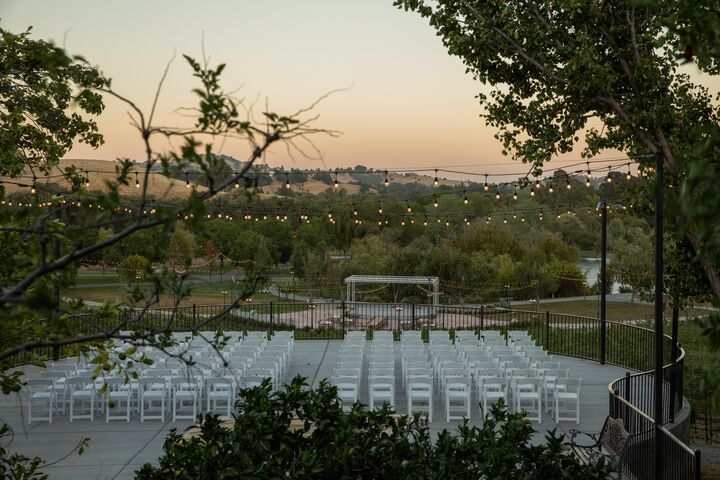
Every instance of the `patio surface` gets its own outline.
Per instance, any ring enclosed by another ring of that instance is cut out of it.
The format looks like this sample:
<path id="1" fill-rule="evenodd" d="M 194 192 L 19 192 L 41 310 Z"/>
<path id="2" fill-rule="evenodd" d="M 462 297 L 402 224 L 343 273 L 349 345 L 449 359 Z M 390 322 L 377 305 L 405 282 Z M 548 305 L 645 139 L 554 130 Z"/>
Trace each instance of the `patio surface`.
<path id="1" fill-rule="evenodd" d="M 153 462 L 160 456 L 165 438 L 172 428 L 183 430 L 193 422 L 147 421 L 141 424 L 136 414 L 129 423 L 117 421 L 106 424 L 103 415 L 93 421 L 79 420 L 69 424 L 67 415 L 55 417 L 53 423 L 39 422 L 27 425 L 24 403 L 17 394 L 0 396 L 0 418 L 14 428 L 15 436 L 8 448 L 28 456 L 41 456 L 50 463 L 64 456 L 83 437 L 91 437 L 90 446 L 83 455 L 73 454 L 56 464 L 44 469 L 51 479 L 104 480 L 134 478 L 134 472 L 147 462 Z M 625 369 L 611 366 L 602 366 L 596 362 L 557 356 L 562 368 L 570 368 L 570 377 L 582 377 L 581 412 L 581 423 L 562 422 L 558 425 L 544 412 L 542 423 L 533 422 L 536 431 L 535 440 L 540 441 L 547 431 L 557 426 L 561 433 L 573 427 L 585 431 L 598 431 L 608 413 L 608 399 L 607 386 L 609 382 L 624 375 Z M 305 376 L 313 386 L 317 386 L 322 378 L 331 378 L 341 341 L 335 340 L 300 340 L 295 342 L 295 353 L 288 379 L 298 374 Z M 436 433 L 444 429 L 454 430 L 460 421 L 446 422 L 440 395 L 436 395 L 431 432 Z M 398 413 L 406 413 L 405 390 L 400 386 L 399 345 L 396 341 L 396 409 Z M 368 403 L 367 358 L 360 393 L 361 402 Z M 471 424 L 481 420 L 474 391 Z M 29 375 L 40 370 L 31 366 L 28 370 Z"/>

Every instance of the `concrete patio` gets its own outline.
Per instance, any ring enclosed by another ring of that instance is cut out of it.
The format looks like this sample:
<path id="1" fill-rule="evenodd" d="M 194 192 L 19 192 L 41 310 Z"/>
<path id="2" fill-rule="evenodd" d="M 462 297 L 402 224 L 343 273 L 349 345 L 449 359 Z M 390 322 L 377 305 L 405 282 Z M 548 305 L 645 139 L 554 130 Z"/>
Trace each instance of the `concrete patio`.
<path id="1" fill-rule="evenodd" d="M 181 431 L 190 426 L 191 422 L 149 421 L 141 424 L 136 414 L 129 423 L 117 421 L 107 424 L 102 415 L 94 421 L 78 420 L 69 424 L 66 415 L 56 417 L 52 424 L 37 422 L 27 426 L 24 402 L 18 394 L 0 397 L 0 418 L 14 429 L 15 435 L 8 449 L 30 456 L 41 456 L 50 463 L 66 455 L 82 437 L 91 437 L 90 446 L 83 455 L 73 454 L 44 470 L 53 479 L 130 479 L 144 463 L 155 461 L 161 453 L 164 440 L 170 430 L 176 428 Z M 535 438 L 539 442 L 547 431 L 557 426 L 560 432 L 574 427 L 584 431 L 598 431 L 608 413 L 608 399 L 607 386 L 610 381 L 624 375 L 625 369 L 601 365 L 595 362 L 566 357 L 556 357 L 564 368 L 570 369 L 570 376 L 583 378 L 581 401 L 581 423 L 563 422 L 558 425 L 544 413 L 542 423 L 533 423 L 537 431 Z M 318 385 L 321 379 L 331 377 L 337 358 L 340 340 L 303 340 L 295 342 L 295 353 L 289 376 L 304 375 L 313 386 Z M 436 412 L 430 430 L 435 433 L 444 429 L 454 429 L 460 422 L 445 422 L 443 406 L 437 394 L 434 408 Z M 400 385 L 399 346 L 396 342 L 396 401 L 398 413 L 406 413 L 406 399 L 404 390 Z M 367 369 L 365 369 L 365 380 L 361 385 L 360 400 L 367 404 Z M 473 407 L 471 422 L 479 422 L 481 418 L 477 407 Z M 32 375 L 39 370 L 32 366 L 27 372 Z M 477 402 L 474 391 L 473 402 Z"/>

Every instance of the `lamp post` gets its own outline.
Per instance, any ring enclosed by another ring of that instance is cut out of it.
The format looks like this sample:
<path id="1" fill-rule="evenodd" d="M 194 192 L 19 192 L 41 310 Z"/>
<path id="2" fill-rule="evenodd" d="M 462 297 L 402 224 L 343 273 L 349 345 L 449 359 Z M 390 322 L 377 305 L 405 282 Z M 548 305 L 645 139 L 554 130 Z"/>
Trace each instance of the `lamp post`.
<path id="1" fill-rule="evenodd" d="M 601 217 L 601 241 L 600 245 L 601 253 L 600 284 L 600 310 L 599 314 L 600 322 L 600 363 L 605 365 L 606 359 L 606 301 L 607 279 L 606 263 L 607 257 L 607 202 L 603 200 L 599 202 L 598 207 Z"/>
<path id="2" fill-rule="evenodd" d="M 655 351 L 654 374 L 654 409 L 655 435 L 655 479 L 661 479 L 663 466 L 663 441 L 660 429 L 663 422 L 662 410 L 663 398 L 663 302 L 664 285 L 663 280 L 663 237 L 664 233 L 663 222 L 664 214 L 663 210 L 664 190 L 664 155 L 659 149 L 655 156 L 656 171 L 655 214 L 655 298 L 654 306 L 655 320 Z"/>

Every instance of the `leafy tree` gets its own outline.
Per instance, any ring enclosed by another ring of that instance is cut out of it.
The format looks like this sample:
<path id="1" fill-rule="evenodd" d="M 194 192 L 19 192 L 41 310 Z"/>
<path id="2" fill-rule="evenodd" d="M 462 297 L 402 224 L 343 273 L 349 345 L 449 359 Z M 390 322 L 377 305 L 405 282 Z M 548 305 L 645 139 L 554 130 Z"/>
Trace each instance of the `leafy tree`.
<path id="1" fill-rule="evenodd" d="M 170 237 L 168 247 L 168 257 L 172 265 L 176 267 L 186 268 L 190 266 L 193 257 L 195 252 L 195 239 L 193 234 L 185 229 L 178 227 L 173 232 Z"/>
<path id="2" fill-rule="evenodd" d="M 550 158 L 573 150 L 582 135 L 586 142 L 583 155 L 590 157 L 609 148 L 627 152 L 649 175 L 634 204 L 650 205 L 657 181 L 650 168 L 659 155 L 667 172 L 667 183 L 681 188 L 665 188 L 667 221 L 677 242 L 686 244 L 697 256 L 689 266 L 700 270 L 716 298 L 720 298 L 719 257 L 714 226 L 717 222 L 717 199 L 707 202 L 719 178 L 720 129 L 717 108 L 706 89 L 691 82 L 688 76 L 678 71 L 678 38 L 707 46 L 697 66 L 717 74 L 717 21 L 716 8 L 705 0 L 694 13 L 695 3 L 650 1 L 647 8 L 637 1 L 619 0 L 609 2 L 549 0 L 508 5 L 487 0 L 396 0 L 394 4 L 427 17 L 451 55 L 459 56 L 472 76 L 492 88 L 491 94 L 478 94 L 487 122 L 498 129 L 497 137 L 502 143 L 504 152 L 532 165 L 537 176 Z M 667 23 L 675 27 L 668 36 Z"/>
<path id="3" fill-rule="evenodd" d="M 118 269 L 118 274 L 129 283 L 136 283 L 146 278 L 150 272 L 150 262 L 144 257 L 140 255 L 131 255 L 123 260 Z"/>
<path id="4" fill-rule="evenodd" d="M 49 173 L 77 141 L 96 147 L 104 142 L 93 117 L 101 113 L 104 107 L 100 90 L 107 83 L 98 70 L 87 64 L 82 57 L 67 55 L 65 51 L 46 41 L 35 40 L 30 37 L 31 29 L 17 35 L 0 28 L 0 126 L 0 175 L 15 178 L 28 171 L 36 172 L 37 177 Z M 78 187 L 79 179 L 72 183 Z"/>
<path id="5" fill-rule="evenodd" d="M 357 403 L 349 413 L 344 412 L 335 389 L 323 381 L 317 389 L 309 389 L 302 378 L 298 377 L 282 391 L 272 393 L 268 382 L 256 389 L 244 390 L 232 425 L 226 427 L 213 415 L 203 417 L 196 435 L 188 439 L 174 432 L 167 439 L 158 465 L 145 464 L 137 473 L 137 480 L 250 477 L 260 479 L 283 478 L 323 479 L 328 478 L 354 479 L 359 478 L 391 479 L 398 478 L 428 479 L 501 478 L 571 479 L 586 480 L 607 478 L 612 469 L 606 461 L 585 465 L 563 447 L 562 438 L 553 430 L 546 435 L 545 442 L 538 445 L 531 441 L 533 432 L 530 422 L 520 413 L 508 414 L 502 406 L 494 406 L 479 428 L 462 424 L 454 435 L 444 429 L 433 442 L 428 425 L 420 416 L 395 416 L 387 409 L 369 411 Z"/>

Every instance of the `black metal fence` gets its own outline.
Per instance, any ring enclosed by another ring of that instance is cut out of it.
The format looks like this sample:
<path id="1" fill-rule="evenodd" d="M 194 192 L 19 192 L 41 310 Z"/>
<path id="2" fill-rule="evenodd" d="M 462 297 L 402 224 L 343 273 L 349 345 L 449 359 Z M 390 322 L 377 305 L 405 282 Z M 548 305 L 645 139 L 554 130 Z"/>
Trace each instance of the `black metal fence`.
<path id="1" fill-rule="evenodd" d="M 622 418 L 626 429 L 631 435 L 629 442 L 621 462 L 622 472 L 626 478 L 633 478 L 639 480 L 649 480 L 659 478 L 670 480 L 701 480 L 701 456 L 699 451 L 694 451 L 663 426 L 656 427 L 652 418 L 641 411 L 631 402 L 623 398 L 616 392 L 610 392 L 610 415 L 617 418 Z M 662 453 L 660 457 L 661 462 L 660 467 L 661 475 L 656 477 L 656 435 L 660 435 Z"/>

